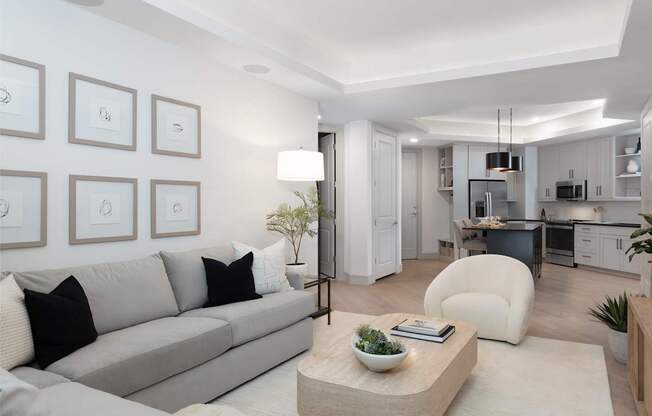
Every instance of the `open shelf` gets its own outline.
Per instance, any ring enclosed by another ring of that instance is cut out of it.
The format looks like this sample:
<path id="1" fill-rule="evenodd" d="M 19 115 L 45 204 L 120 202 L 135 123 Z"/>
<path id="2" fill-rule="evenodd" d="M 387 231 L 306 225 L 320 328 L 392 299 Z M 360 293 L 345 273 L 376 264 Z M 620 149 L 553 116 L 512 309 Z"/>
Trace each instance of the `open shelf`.
<path id="1" fill-rule="evenodd" d="M 613 196 L 614 200 L 627 201 L 641 201 L 641 182 L 642 176 L 640 171 L 642 160 L 640 149 L 637 153 L 627 154 L 625 148 L 635 149 L 639 146 L 640 140 L 640 131 L 633 131 L 623 134 L 614 136 L 614 189 Z M 630 174 L 627 170 L 630 165 L 637 165 L 638 171 Z"/>

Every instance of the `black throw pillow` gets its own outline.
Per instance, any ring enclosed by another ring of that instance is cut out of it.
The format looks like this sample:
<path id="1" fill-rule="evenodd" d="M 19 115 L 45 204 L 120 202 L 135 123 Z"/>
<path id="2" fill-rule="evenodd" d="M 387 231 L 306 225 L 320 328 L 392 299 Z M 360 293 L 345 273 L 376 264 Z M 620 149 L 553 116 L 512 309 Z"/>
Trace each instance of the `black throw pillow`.
<path id="1" fill-rule="evenodd" d="M 206 307 L 224 305 L 225 304 L 262 298 L 262 296 L 256 293 L 252 267 L 254 257 L 252 252 L 249 253 L 228 265 L 214 259 L 202 257 L 203 262 L 205 267 L 208 290 L 208 301 L 204 306 Z"/>
<path id="2" fill-rule="evenodd" d="M 36 361 L 43 369 L 80 348 L 93 342 L 97 339 L 97 333 L 88 301 L 81 284 L 71 275 L 57 286 L 53 291 L 48 294 L 41 293 L 27 289 L 24 290 L 25 298 L 25 303 L 29 318 L 34 342 Z"/>

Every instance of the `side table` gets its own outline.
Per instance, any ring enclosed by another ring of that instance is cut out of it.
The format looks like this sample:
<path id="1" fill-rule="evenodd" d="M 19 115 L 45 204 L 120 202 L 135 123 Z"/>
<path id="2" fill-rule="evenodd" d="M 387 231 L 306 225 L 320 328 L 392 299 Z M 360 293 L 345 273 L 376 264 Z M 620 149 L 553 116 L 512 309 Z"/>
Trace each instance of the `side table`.
<path id="1" fill-rule="evenodd" d="M 317 311 L 310 315 L 314 318 L 327 314 L 328 324 L 329 326 L 331 323 L 331 278 L 323 275 L 318 276 L 308 276 L 304 278 L 304 289 L 307 289 L 311 287 L 317 286 Z M 327 297 L 327 301 L 326 305 L 322 305 L 322 285 L 326 283 Z"/>

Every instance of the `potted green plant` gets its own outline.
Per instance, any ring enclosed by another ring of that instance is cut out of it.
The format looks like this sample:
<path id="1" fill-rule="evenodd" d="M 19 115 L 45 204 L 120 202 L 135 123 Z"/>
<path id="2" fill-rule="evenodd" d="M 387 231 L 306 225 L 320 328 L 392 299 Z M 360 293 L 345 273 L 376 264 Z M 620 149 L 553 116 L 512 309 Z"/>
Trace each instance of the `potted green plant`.
<path id="1" fill-rule="evenodd" d="M 377 329 L 374 329 L 365 324 L 358 327 L 355 334 L 352 339 L 352 348 L 357 359 L 362 363 L 370 370 L 376 372 L 381 372 L 390 370 L 400 365 L 403 360 L 407 357 L 408 352 L 404 345 L 398 341 L 389 337 L 383 332 Z"/>
<path id="2" fill-rule="evenodd" d="M 625 364 L 627 361 L 628 345 L 627 338 L 627 325 L 628 303 L 627 293 L 624 293 L 616 298 L 605 296 L 605 302 L 597 305 L 593 308 L 589 308 L 589 312 L 594 318 L 608 326 L 610 330 L 609 339 L 609 347 L 616 361 Z"/>
<path id="3" fill-rule="evenodd" d="M 629 262 L 637 255 L 644 254 L 642 253 L 652 254 L 652 238 L 648 238 L 641 240 L 636 241 L 627 249 L 626 254 L 632 252 L 629 256 Z M 635 239 L 639 238 L 647 234 L 648 235 L 652 236 L 652 214 L 644 214 L 640 213 L 639 215 L 643 217 L 646 222 L 647 222 L 648 226 L 642 227 L 635 231 L 631 234 L 630 238 Z M 648 260 L 648 263 L 652 263 L 652 260 Z"/>
<path id="4" fill-rule="evenodd" d="M 281 204 L 278 208 L 266 216 L 268 230 L 279 233 L 289 241 L 292 247 L 292 261 L 286 265 L 286 273 L 289 277 L 299 277 L 303 278 L 307 273 L 308 268 L 306 262 L 300 262 L 299 257 L 303 237 L 307 235 L 312 238 L 317 235 L 317 231 L 310 226 L 321 218 L 332 218 L 333 213 L 325 209 L 319 200 L 317 188 L 313 187 L 305 193 L 295 190 L 294 195 L 299 199 L 301 203 L 294 207 L 286 203 Z"/>

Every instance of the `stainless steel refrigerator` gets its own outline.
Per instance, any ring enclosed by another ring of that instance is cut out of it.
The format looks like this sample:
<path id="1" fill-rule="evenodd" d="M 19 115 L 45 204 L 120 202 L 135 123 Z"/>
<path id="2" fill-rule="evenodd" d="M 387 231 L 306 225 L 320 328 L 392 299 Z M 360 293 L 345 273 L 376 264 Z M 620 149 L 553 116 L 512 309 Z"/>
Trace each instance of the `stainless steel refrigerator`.
<path id="1" fill-rule="evenodd" d="M 499 180 L 469 180 L 469 218 L 476 218 L 490 216 L 498 216 L 504 218 L 508 218 L 507 189 L 507 185 L 505 181 Z"/>

